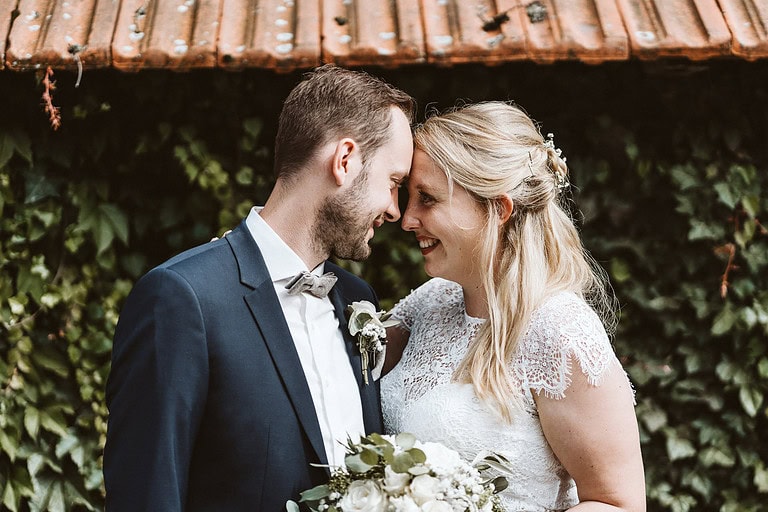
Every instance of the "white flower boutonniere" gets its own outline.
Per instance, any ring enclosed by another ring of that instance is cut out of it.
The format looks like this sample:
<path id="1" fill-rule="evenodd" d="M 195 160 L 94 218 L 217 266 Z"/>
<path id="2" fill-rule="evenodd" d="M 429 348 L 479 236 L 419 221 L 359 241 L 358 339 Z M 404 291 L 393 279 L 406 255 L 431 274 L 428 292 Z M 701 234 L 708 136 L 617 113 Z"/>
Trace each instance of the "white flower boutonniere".
<path id="1" fill-rule="evenodd" d="M 348 324 L 348 328 L 351 335 L 357 337 L 357 343 L 361 356 L 361 368 L 365 384 L 368 384 L 367 370 L 369 365 L 370 356 L 383 351 L 386 343 L 386 328 L 400 324 L 398 320 L 390 319 L 390 313 L 383 311 L 377 311 L 374 305 L 367 301 L 355 301 L 347 309 L 350 316 Z"/>

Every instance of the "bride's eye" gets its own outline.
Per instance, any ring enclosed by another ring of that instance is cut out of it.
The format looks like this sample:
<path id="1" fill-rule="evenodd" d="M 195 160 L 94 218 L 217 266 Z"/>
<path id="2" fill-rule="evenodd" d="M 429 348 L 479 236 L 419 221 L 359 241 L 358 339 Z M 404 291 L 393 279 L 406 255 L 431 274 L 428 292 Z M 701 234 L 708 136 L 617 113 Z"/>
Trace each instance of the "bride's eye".
<path id="1" fill-rule="evenodd" d="M 436 203 L 436 199 L 432 196 L 429 194 L 422 191 L 421 190 L 418 194 L 419 199 L 420 203 L 421 203 L 428 206 Z"/>

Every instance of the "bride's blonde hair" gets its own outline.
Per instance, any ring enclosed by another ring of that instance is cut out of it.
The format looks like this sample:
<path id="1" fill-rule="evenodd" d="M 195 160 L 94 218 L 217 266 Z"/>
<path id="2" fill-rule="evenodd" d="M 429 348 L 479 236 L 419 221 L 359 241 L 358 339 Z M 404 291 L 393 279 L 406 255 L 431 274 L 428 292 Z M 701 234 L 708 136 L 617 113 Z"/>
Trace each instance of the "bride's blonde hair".
<path id="1" fill-rule="evenodd" d="M 532 120 L 519 107 L 503 102 L 485 102 L 462 107 L 429 118 L 414 131 L 415 146 L 427 154 L 452 182 L 464 188 L 484 207 L 486 219 L 478 261 L 487 298 L 489 321 L 484 324 L 456 372 L 455 378 L 471 382 L 478 396 L 491 404 L 506 421 L 511 421 L 513 408 L 522 406 L 521 390 L 513 388 L 510 380 L 509 365 L 536 309 L 551 295 L 564 291 L 574 292 L 588 302 L 602 319 L 609 336 L 615 325 L 615 300 L 604 271 L 585 250 L 564 201 L 564 192 L 568 185 L 568 169 L 551 139 L 545 140 Z M 511 199 L 514 208 L 508 220 L 500 226 L 498 221 L 503 212 L 499 198 L 505 195 Z"/>

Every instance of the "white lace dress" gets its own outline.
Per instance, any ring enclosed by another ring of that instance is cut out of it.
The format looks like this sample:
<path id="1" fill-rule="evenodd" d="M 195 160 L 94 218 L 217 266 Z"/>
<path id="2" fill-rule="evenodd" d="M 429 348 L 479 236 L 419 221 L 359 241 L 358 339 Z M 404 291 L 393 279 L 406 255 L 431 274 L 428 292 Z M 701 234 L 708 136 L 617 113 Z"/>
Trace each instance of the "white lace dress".
<path id="1" fill-rule="evenodd" d="M 562 511 L 578 503 L 575 483 L 553 453 L 542 431 L 532 392 L 556 398 L 563 398 L 570 383 L 571 361 L 576 361 L 591 384 L 598 385 L 609 370 L 620 367 L 600 320 L 591 308 L 575 294 L 561 293 L 550 298 L 534 313 L 531 323 L 520 344 L 510 372 L 515 385 L 524 389 L 525 411 L 517 413 L 511 425 L 504 423 L 476 397 L 470 384 L 452 382 L 452 376 L 484 320 L 471 317 L 466 314 L 461 286 L 436 277 L 420 287 L 397 304 L 392 313 L 410 332 L 409 342 L 398 365 L 381 379 L 381 394 L 385 428 L 388 433 L 410 432 L 423 441 L 440 442 L 457 451 L 467 460 L 472 460 L 479 451 L 489 450 L 501 453 L 511 461 L 513 476 L 508 477 L 509 487 L 500 494 L 506 511 Z"/>

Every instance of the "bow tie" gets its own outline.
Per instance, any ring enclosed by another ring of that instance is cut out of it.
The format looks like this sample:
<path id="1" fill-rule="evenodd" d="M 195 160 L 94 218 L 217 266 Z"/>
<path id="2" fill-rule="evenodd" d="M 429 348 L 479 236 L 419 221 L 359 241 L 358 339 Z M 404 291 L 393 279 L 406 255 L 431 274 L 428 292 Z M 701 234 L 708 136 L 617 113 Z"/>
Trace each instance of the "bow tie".
<path id="1" fill-rule="evenodd" d="M 331 271 L 320 276 L 315 275 L 307 271 L 302 271 L 294 277 L 291 280 L 286 286 L 289 295 L 296 295 L 305 291 L 319 298 L 326 297 L 338 279 Z"/>

